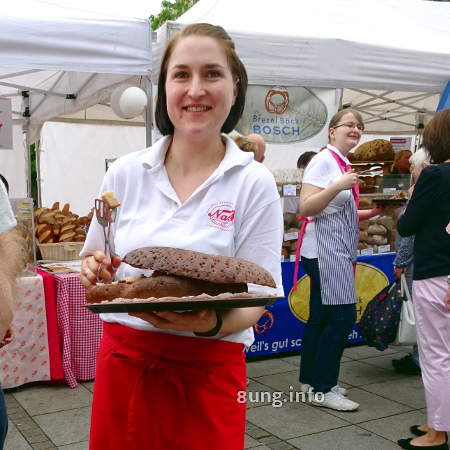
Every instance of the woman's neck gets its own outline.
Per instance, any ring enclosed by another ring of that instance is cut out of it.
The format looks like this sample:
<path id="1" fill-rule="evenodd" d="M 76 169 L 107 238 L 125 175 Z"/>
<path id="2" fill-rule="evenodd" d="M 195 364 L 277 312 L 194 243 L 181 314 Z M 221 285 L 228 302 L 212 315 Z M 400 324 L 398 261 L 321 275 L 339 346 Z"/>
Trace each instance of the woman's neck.
<path id="1" fill-rule="evenodd" d="M 208 139 L 188 139 L 184 136 L 180 136 L 175 132 L 167 152 L 165 162 L 166 166 L 174 168 L 179 172 L 186 174 L 196 171 L 200 169 L 205 169 L 211 167 L 217 167 L 220 163 L 224 156 L 225 150 L 225 145 L 220 135 L 214 136 Z"/>
<path id="2" fill-rule="evenodd" d="M 347 157 L 348 154 L 351 149 L 352 148 L 347 149 L 344 149 L 340 148 L 334 144 L 333 143 L 329 143 L 329 145 L 337 149 L 340 153 L 346 157 Z"/>

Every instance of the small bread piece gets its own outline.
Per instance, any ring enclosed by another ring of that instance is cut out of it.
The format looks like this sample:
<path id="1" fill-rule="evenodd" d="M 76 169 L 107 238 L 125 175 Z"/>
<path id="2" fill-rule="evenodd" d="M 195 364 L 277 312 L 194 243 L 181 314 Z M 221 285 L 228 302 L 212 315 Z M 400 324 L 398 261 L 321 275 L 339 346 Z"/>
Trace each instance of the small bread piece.
<path id="1" fill-rule="evenodd" d="M 388 241 L 387 236 L 378 235 L 376 234 L 372 234 L 374 235 L 369 235 L 367 242 L 370 244 L 384 245 L 388 243 Z"/>
<path id="2" fill-rule="evenodd" d="M 75 231 L 76 227 L 76 225 L 71 223 L 67 223 L 69 224 L 62 225 L 61 229 L 61 233 L 72 232 L 70 231 Z"/>
<path id="3" fill-rule="evenodd" d="M 38 236 L 37 236 L 40 243 L 48 243 L 50 239 L 53 239 L 53 234 L 51 229 L 47 229 L 38 234 Z"/>
<path id="4" fill-rule="evenodd" d="M 123 261 L 134 267 L 146 269 L 153 269 L 168 274 L 194 278 L 219 283 L 250 283 L 272 287 L 276 287 L 275 281 L 269 272 L 260 266 L 254 263 L 243 259 L 209 254 L 176 248 L 162 247 L 147 247 L 134 250 L 126 254 Z"/>
<path id="5" fill-rule="evenodd" d="M 387 229 L 385 226 L 377 224 L 372 224 L 368 227 L 367 231 L 369 235 L 387 235 Z"/>
<path id="6" fill-rule="evenodd" d="M 37 224 L 35 229 L 36 235 L 38 235 L 42 232 L 48 229 L 51 229 L 49 224 Z"/>
<path id="7" fill-rule="evenodd" d="M 68 203 L 66 203 L 63 208 L 62 210 L 62 214 L 66 215 L 66 216 L 70 214 L 70 204 Z"/>
<path id="8" fill-rule="evenodd" d="M 107 191 L 103 193 L 101 197 L 102 200 L 107 203 L 110 208 L 113 209 L 117 208 L 121 203 L 117 200 L 113 191 Z"/>
<path id="9" fill-rule="evenodd" d="M 55 211 L 58 210 L 59 210 L 60 206 L 59 202 L 54 202 L 54 203 L 51 209 Z"/>
<path id="10" fill-rule="evenodd" d="M 38 219 L 40 223 L 46 223 L 52 225 L 54 225 L 56 222 L 55 215 L 55 211 L 48 210 L 40 214 L 39 218 Z"/>
<path id="11" fill-rule="evenodd" d="M 61 233 L 61 234 L 59 238 L 59 242 L 68 242 L 72 241 L 76 234 L 76 233 L 72 231 L 67 231 L 69 232 Z"/>

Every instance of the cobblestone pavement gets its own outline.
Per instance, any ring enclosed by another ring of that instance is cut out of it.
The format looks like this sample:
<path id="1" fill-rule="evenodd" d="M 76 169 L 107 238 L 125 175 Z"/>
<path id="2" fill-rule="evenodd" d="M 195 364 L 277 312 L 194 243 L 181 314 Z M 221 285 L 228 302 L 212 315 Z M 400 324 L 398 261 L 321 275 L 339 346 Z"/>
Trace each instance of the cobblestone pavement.
<path id="1" fill-rule="evenodd" d="M 248 362 L 248 372 L 246 449 L 273 450 L 299 449 L 304 450 L 330 450 L 334 449 L 357 450 L 384 450 L 399 449 L 396 443 L 398 438 L 407 437 L 409 425 L 425 422 L 425 401 L 421 377 L 399 375 L 392 370 L 391 359 L 403 357 L 406 348 L 394 347 L 382 353 L 363 345 L 345 349 L 340 376 L 340 385 L 347 388 L 349 398 L 361 404 L 359 410 L 354 412 L 340 412 L 309 405 L 308 398 L 299 392 L 298 379 L 299 356 L 285 356 Z M 6 391 L 6 398 L 10 425 L 5 450 L 57 449 L 66 450 L 88 450 L 88 434 L 92 393 L 94 382 L 82 383 L 74 390 L 64 385 L 30 385 Z"/>

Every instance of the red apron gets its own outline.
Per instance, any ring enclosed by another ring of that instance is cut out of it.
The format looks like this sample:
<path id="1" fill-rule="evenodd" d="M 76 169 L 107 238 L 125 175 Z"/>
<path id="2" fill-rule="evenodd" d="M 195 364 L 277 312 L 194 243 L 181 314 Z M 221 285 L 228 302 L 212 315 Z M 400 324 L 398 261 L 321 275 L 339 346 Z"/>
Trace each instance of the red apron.
<path id="1" fill-rule="evenodd" d="M 237 401 L 240 392 L 246 390 L 246 368 L 242 344 L 212 339 L 179 336 L 163 333 L 137 330 L 117 324 L 104 323 L 104 332 L 98 355 L 92 410 L 90 444 L 90 450 L 238 450 L 244 449 L 245 415 L 246 405 Z"/>

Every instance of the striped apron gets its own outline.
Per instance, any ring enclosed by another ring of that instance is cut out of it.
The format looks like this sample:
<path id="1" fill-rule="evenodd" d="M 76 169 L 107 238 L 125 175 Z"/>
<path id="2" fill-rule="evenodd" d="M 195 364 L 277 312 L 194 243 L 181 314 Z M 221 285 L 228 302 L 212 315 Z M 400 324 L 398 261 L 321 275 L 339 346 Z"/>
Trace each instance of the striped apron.
<path id="1" fill-rule="evenodd" d="M 339 211 L 325 215 L 321 214 L 315 217 L 315 228 L 318 252 L 318 263 L 320 275 L 322 305 L 334 305 L 357 303 L 354 280 L 354 265 L 356 261 L 359 232 L 357 213 L 354 199 L 352 195 Z"/>

